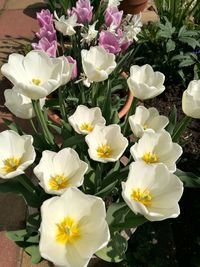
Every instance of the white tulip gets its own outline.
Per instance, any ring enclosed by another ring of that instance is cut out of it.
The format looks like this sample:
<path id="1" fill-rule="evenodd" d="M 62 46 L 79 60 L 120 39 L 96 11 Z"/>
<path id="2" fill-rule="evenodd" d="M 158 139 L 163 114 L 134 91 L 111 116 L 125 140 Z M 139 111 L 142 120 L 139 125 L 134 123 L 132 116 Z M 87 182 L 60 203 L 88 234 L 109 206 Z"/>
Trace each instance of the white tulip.
<path id="1" fill-rule="evenodd" d="M 130 76 L 127 81 L 130 90 L 133 95 L 137 98 L 141 100 L 144 100 L 152 98 L 162 93 L 165 89 L 164 85 L 163 85 L 165 78 L 164 74 L 160 72 L 154 72 L 151 66 L 147 64 L 142 66 L 135 65 L 130 68 Z"/>
<path id="2" fill-rule="evenodd" d="M 122 195 L 125 201 L 132 211 L 136 214 L 140 214 L 150 221 L 160 221 L 169 218 L 176 218 L 180 213 L 178 202 L 183 194 L 183 184 L 178 177 L 170 173 L 164 164 L 151 165 L 147 165 L 141 162 L 135 162 L 130 165 L 130 169 L 127 181 L 122 183 L 122 189 L 123 187 Z"/>
<path id="3" fill-rule="evenodd" d="M 46 97 L 48 95 L 62 85 L 70 80 L 71 76 L 72 67 L 67 60 L 65 60 L 62 58 L 51 58 L 46 52 L 36 50 L 32 50 L 25 56 L 18 54 L 12 54 L 9 56 L 8 63 L 4 64 L 1 69 L 3 75 L 7 77 L 13 84 L 17 86 L 17 90 L 22 94 L 34 100 Z"/>
<path id="4" fill-rule="evenodd" d="M 66 19 L 64 15 L 59 18 L 58 17 L 55 11 L 54 15 L 56 19 L 54 22 L 55 22 L 55 28 L 65 36 L 71 36 L 75 34 L 76 32 L 74 28 L 80 25 L 77 22 L 77 18 L 76 14 L 74 14 Z"/>
<path id="5" fill-rule="evenodd" d="M 122 155 L 128 145 L 128 140 L 123 136 L 121 132 L 121 128 L 116 124 L 113 124 L 108 126 L 104 126 L 96 125 L 93 131 L 86 136 L 85 140 L 89 147 L 88 151 L 90 158 L 96 161 L 102 162 L 104 163 L 117 161 Z"/>
<path id="6" fill-rule="evenodd" d="M 102 115 L 100 108 L 97 107 L 93 108 L 89 108 L 83 105 L 79 105 L 73 115 L 68 118 L 68 120 L 71 125 L 76 132 L 80 134 L 87 134 L 93 131 L 94 126 L 98 124 L 103 125 L 105 125 L 106 122 Z"/>
<path id="7" fill-rule="evenodd" d="M 141 138 L 144 133 L 144 132 L 148 131 L 159 132 L 164 129 L 169 122 L 168 118 L 165 116 L 159 115 L 159 113 L 157 109 L 155 108 L 150 108 L 148 109 L 143 106 L 138 106 L 136 109 L 136 110 L 135 114 L 129 117 L 129 122 L 131 129 L 136 137 L 137 137 Z"/>
<path id="8" fill-rule="evenodd" d="M 65 148 L 58 152 L 58 153 L 50 151 L 43 151 L 41 159 L 39 163 L 34 169 L 34 173 L 40 181 L 40 185 L 47 193 L 60 195 L 64 193 L 69 187 L 80 187 L 83 183 L 84 175 L 88 168 L 88 164 L 81 160 L 75 150 L 69 148 Z"/>
<path id="9" fill-rule="evenodd" d="M 189 83 L 187 90 L 184 91 L 182 99 L 182 108 L 184 113 L 188 116 L 196 119 L 200 119 L 200 80 L 194 80 Z"/>
<path id="10" fill-rule="evenodd" d="M 83 69 L 85 74 L 90 82 L 100 82 L 105 80 L 108 79 L 109 74 L 112 73 L 116 66 L 115 57 L 115 55 L 107 52 L 104 48 L 97 46 L 93 47 L 91 47 L 90 50 L 82 50 L 81 52 Z"/>
<path id="11" fill-rule="evenodd" d="M 12 89 L 8 89 L 4 91 L 5 100 L 6 100 L 5 104 L 4 104 L 16 117 L 24 119 L 30 119 L 34 117 L 35 117 L 35 113 L 33 107 L 31 99 L 19 93 L 17 89 L 17 86 L 14 86 Z M 45 103 L 45 99 L 40 99 L 40 104 L 41 108 L 43 107 Z"/>
<path id="12" fill-rule="evenodd" d="M 176 162 L 181 155 L 182 153 L 182 148 L 177 143 L 173 143 L 170 135 L 167 131 L 163 131 L 159 133 L 149 132 L 145 132 L 142 137 L 137 143 L 132 146 L 130 150 L 133 157 L 135 161 L 139 160 L 144 162 L 147 164 L 154 164 L 161 163 L 165 164 L 170 172 L 175 172 L 176 170 Z"/>
<path id="13" fill-rule="evenodd" d="M 42 257 L 52 262 L 57 266 L 68 267 L 86 267 L 93 254 L 107 245 L 110 238 L 109 228 L 105 219 L 106 215 L 105 205 L 102 199 L 97 197 L 85 194 L 75 188 L 70 188 L 60 197 L 57 196 L 49 199 L 44 202 L 41 208 L 41 213 L 42 219 L 40 229 L 40 238 L 39 249 Z"/>
<path id="14" fill-rule="evenodd" d="M 119 3 L 123 0 L 109 0 L 108 3 L 108 7 L 113 6 L 117 7 L 118 6 L 121 4 Z"/>
<path id="15" fill-rule="evenodd" d="M 34 162 L 36 155 L 34 148 L 32 144 L 33 140 L 32 136 L 28 135 L 23 135 L 21 136 L 17 133 L 11 130 L 7 130 L 0 133 L 0 177 L 4 179 L 8 179 L 13 178 L 21 174 L 24 174 L 25 169 L 26 169 Z"/>

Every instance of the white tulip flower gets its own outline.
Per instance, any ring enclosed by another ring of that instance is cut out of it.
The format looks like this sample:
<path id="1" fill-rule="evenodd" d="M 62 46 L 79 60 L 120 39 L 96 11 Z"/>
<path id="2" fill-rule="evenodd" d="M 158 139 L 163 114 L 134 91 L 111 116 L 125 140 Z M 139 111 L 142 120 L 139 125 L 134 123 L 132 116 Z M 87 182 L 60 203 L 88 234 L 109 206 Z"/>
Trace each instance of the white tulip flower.
<path id="1" fill-rule="evenodd" d="M 164 74 L 158 71 L 154 72 L 151 66 L 147 64 L 142 66 L 134 65 L 130 68 L 130 76 L 127 81 L 130 90 L 133 95 L 137 98 L 141 100 L 144 100 L 152 98 L 159 95 L 160 94 L 165 90 L 165 86 L 163 85 L 165 78 Z"/>
<path id="2" fill-rule="evenodd" d="M 113 6 L 111 7 L 115 6 L 113 7 L 117 7 L 121 4 L 119 3 L 123 0 L 108 0 L 108 7 Z"/>
<path id="3" fill-rule="evenodd" d="M 164 164 L 151 165 L 147 165 L 142 162 L 135 162 L 130 165 L 130 169 L 127 181 L 122 183 L 122 195 L 126 203 L 135 214 L 140 214 L 150 221 L 160 221 L 169 218 L 176 218 L 180 213 L 178 202 L 183 194 L 183 184 L 180 180 L 176 175 L 170 173 Z"/>
<path id="4" fill-rule="evenodd" d="M 184 91 L 182 99 L 182 108 L 184 113 L 191 118 L 200 119 L 200 80 L 194 80 L 189 83 L 187 90 Z"/>
<path id="5" fill-rule="evenodd" d="M 21 136 L 17 133 L 11 130 L 7 130 L 0 133 L 0 177 L 4 179 L 8 179 L 13 178 L 19 175 L 24 174 L 25 169 L 26 169 L 34 162 L 36 155 L 34 148 L 32 144 L 33 140 L 32 136 L 28 135 L 23 135 Z"/>
<path id="6" fill-rule="evenodd" d="M 88 168 L 88 164 L 81 160 L 75 150 L 71 148 L 65 148 L 57 153 L 52 151 L 47 150 L 42 152 L 42 157 L 39 163 L 34 169 L 34 173 L 40 181 L 40 185 L 44 189 L 46 193 L 60 195 L 64 193 L 69 187 L 80 187 L 83 183 L 84 175 Z"/>
<path id="7" fill-rule="evenodd" d="M 115 68 L 116 67 L 115 56 L 114 54 L 110 53 L 107 52 L 104 48 L 97 46 L 93 47 L 91 47 L 90 50 L 82 50 L 81 52 L 83 69 L 85 74 L 88 79 L 89 82 L 100 82 L 105 80 L 108 79 L 109 74 L 111 74 Z"/>
<path id="8" fill-rule="evenodd" d="M 93 108 L 89 108 L 83 105 L 79 105 L 73 115 L 68 118 L 68 120 L 71 125 L 76 132 L 80 134 L 87 134 L 93 131 L 95 125 L 99 124 L 100 125 L 105 125 L 106 122 L 102 115 L 100 108 L 97 107 Z"/>
<path id="9" fill-rule="evenodd" d="M 15 86 L 11 89 L 6 89 L 4 92 L 5 99 L 6 101 L 4 105 L 17 117 L 23 119 L 30 119 L 34 117 L 35 117 L 35 113 L 33 107 L 31 99 L 19 93 L 17 89 L 17 86 Z M 40 104 L 41 108 L 43 107 L 45 103 L 45 99 L 40 99 Z"/>
<path id="10" fill-rule="evenodd" d="M 46 53 L 42 51 L 36 50 L 32 50 L 25 56 L 18 54 L 14 53 L 9 56 L 8 63 L 4 64 L 1 69 L 3 75 L 7 78 L 16 86 L 18 91 L 25 96 L 35 100 L 45 97 L 62 85 L 70 80 L 71 76 L 72 67 L 66 59 L 65 61 L 62 57 L 60 58 L 52 58 Z"/>
<path id="11" fill-rule="evenodd" d="M 166 131 L 164 130 L 158 133 L 150 132 L 145 132 L 140 140 L 131 147 L 130 151 L 135 161 L 139 160 L 144 162 L 147 164 L 154 164 L 161 163 L 165 164 L 170 172 L 175 172 L 176 170 L 176 162 L 181 155 L 182 154 L 182 150 L 181 146 L 176 143 L 173 143 L 170 134 Z"/>
<path id="12" fill-rule="evenodd" d="M 169 122 L 168 118 L 165 116 L 159 115 L 159 113 L 157 109 L 152 107 L 148 109 L 143 106 L 138 106 L 136 109 L 136 110 L 135 114 L 129 117 L 129 122 L 131 129 L 136 137 L 141 138 L 145 131 L 148 131 L 159 132 L 163 130 Z"/>
<path id="13" fill-rule="evenodd" d="M 77 18 L 76 14 L 74 14 L 66 19 L 64 15 L 59 18 L 58 17 L 56 12 L 54 12 L 54 15 L 56 19 L 54 22 L 55 22 L 55 28 L 65 36 L 71 36 L 75 34 L 76 32 L 74 28 L 77 26 L 81 25 L 77 23 Z"/>
<path id="14" fill-rule="evenodd" d="M 111 124 L 113 125 L 105 126 L 97 125 L 93 128 L 95 129 L 85 137 L 85 140 L 89 147 L 88 151 L 90 158 L 96 161 L 102 162 L 104 163 L 111 162 L 115 162 L 121 157 L 128 145 L 128 140 L 122 135 L 120 126 L 116 124 Z"/>
<path id="15" fill-rule="evenodd" d="M 49 199 L 44 202 L 41 208 L 41 213 L 42 219 L 40 229 L 40 238 L 39 249 L 42 257 L 52 262 L 57 266 L 68 267 L 86 267 L 93 254 L 107 245 L 110 238 L 109 228 L 105 219 L 106 217 L 106 212 L 105 205 L 102 199 L 91 195 L 86 195 L 76 188 L 70 188 L 61 196 L 57 196 Z"/>

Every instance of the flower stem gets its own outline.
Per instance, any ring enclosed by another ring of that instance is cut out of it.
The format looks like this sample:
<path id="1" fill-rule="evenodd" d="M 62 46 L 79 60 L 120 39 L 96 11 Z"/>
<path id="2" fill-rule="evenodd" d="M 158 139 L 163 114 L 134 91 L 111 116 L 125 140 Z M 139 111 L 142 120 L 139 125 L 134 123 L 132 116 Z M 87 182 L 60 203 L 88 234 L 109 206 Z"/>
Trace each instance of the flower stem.
<path id="1" fill-rule="evenodd" d="M 60 108 L 62 119 L 66 121 L 67 120 L 66 115 L 65 107 L 63 97 L 62 87 L 61 86 L 58 90 L 59 102 Z"/>
<path id="2" fill-rule="evenodd" d="M 174 142 L 178 141 L 178 140 L 182 134 L 185 130 L 192 119 L 191 117 L 185 116 L 178 125 L 175 129 L 172 135 L 172 139 Z"/>
<path id="3" fill-rule="evenodd" d="M 136 105 L 137 107 L 138 100 L 135 96 L 132 103 L 132 104 L 125 118 L 124 126 L 122 132 L 124 135 L 125 136 L 127 135 L 128 127 L 129 121 L 128 123 L 129 116 L 133 115 L 135 113 Z"/>
<path id="4" fill-rule="evenodd" d="M 43 131 L 45 138 L 50 145 L 54 148 L 54 142 L 53 137 L 49 130 L 43 113 L 40 105 L 39 100 L 32 100 L 32 103 L 37 117 L 39 121 Z"/>
<path id="5" fill-rule="evenodd" d="M 36 128 L 32 119 L 30 119 L 30 122 L 33 129 L 36 134 L 37 132 Z"/>
<path id="6" fill-rule="evenodd" d="M 33 184 L 29 179 L 27 176 L 23 175 L 16 177 L 17 181 L 29 192 L 32 194 L 36 194 L 36 188 Z"/>

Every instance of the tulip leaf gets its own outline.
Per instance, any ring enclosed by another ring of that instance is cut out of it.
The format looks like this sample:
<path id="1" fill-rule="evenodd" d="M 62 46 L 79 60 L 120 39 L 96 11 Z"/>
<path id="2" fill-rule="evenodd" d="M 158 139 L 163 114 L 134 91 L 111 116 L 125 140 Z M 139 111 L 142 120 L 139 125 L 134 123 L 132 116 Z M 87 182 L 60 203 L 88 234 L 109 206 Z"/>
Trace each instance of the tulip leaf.
<path id="1" fill-rule="evenodd" d="M 112 236 L 110 241 L 109 241 L 108 245 L 96 253 L 97 256 L 105 261 L 109 262 L 113 262 L 117 263 L 122 261 L 125 257 L 125 253 L 128 247 L 127 240 L 123 237 L 117 232 L 115 232 Z"/>
<path id="2" fill-rule="evenodd" d="M 127 206 L 125 202 L 122 202 L 118 203 L 114 203 L 110 205 L 107 211 L 106 220 L 109 225 L 110 226 L 119 220 L 120 220 L 121 217 L 124 212 L 124 208 Z"/>
<path id="3" fill-rule="evenodd" d="M 195 173 L 180 171 L 182 170 L 177 169 L 175 173 L 175 175 L 177 175 L 184 184 L 185 187 L 196 188 L 200 188 L 200 177 L 194 174 Z"/>
<path id="4" fill-rule="evenodd" d="M 31 256 L 31 262 L 34 264 L 38 264 L 42 259 L 42 258 L 39 251 L 39 246 L 37 245 L 31 245 L 33 246 L 26 247 L 25 250 L 27 253 L 28 254 Z"/>
<path id="5" fill-rule="evenodd" d="M 83 135 L 75 135 L 77 136 L 73 136 L 65 140 L 63 144 L 63 148 L 66 147 L 73 147 L 73 146 L 78 144 L 86 142 L 85 141 L 85 136 Z"/>
<path id="6" fill-rule="evenodd" d="M 94 195 L 101 197 L 104 197 L 110 194 L 114 188 L 118 181 L 116 180 L 114 181 L 99 191 Z"/>
<path id="7" fill-rule="evenodd" d="M 167 130 L 170 134 L 171 135 L 172 135 L 174 130 L 176 126 L 177 120 L 177 110 L 175 105 L 174 105 L 172 110 L 169 116 L 169 123 L 166 127 L 166 132 Z"/>
<path id="8" fill-rule="evenodd" d="M 16 242 L 19 241 L 24 241 L 24 237 L 27 235 L 27 231 L 24 229 L 22 230 L 12 231 L 8 231 L 6 232 L 6 236 L 11 240 Z"/>

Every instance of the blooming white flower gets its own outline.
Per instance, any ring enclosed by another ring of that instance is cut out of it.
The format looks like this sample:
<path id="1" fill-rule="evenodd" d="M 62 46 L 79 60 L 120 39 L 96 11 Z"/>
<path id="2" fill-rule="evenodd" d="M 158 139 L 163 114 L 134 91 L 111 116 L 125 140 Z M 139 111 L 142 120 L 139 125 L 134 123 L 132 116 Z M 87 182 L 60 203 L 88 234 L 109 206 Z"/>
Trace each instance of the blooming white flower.
<path id="1" fill-rule="evenodd" d="M 169 172 L 164 164 L 150 165 L 146 165 L 141 162 L 135 162 L 130 165 L 130 169 L 127 181 L 122 183 L 122 189 L 123 187 L 122 195 L 125 201 L 132 211 L 136 214 L 140 214 L 150 221 L 160 221 L 169 218 L 173 218 L 177 217 L 180 213 L 178 202 L 183 194 L 183 184 L 178 177 L 173 174 Z"/>
<path id="2" fill-rule="evenodd" d="M 94 196 L 84 194 L 79 190 L 75 188 L 70 188 L 60 197 L 57 196 L 49 199 L 44 202 L 41 208 L 41 213 L 42 219 L 40 229 L 40 238 L 39 249 L 42 257 L 52 262 L 57 266 L 70 267 L 86 267 L 93 254 L 107 245 L 110 238 L 109 228 L 105 219 L 106 215 L 105 205 L 102 199 Z"/>
<path id="3" fill-rule="evenodd" d="M 182 99 L 182 108 L 184 113 L 188 116 L 193 118 L 200 119 L 200 80 L 194 80 L 189 83 L 187 90 L 184 91 Z"/>
<path id="4" fill-rule="evenodd" d="M 40 180 L 40 184 L 44 189 L 47 193 L 60 195 L 64 193 L 69 187 L 77 187 L 81 186 L 83 182 L 84 176 L 88 168 L 88 164 L 81 160 L 75 150 L 69 148 L 65 148 L 58 152 L 58 153 L 46 150 L 42 152 L 42 157 L 39 163 L 34 169 L 34 173 L 39 180 Z"/>
<path id="5" fill-rule="evenodd" d="M 97 29 L 96 31 L 95 28 L 97 21 L 96 21 L 91 25 L 89 25 L 87 33 L 81 33 L 82 38 L 83 37 L 81 41 L 82 42 L 87 42 L 85 43 L 90 44 L 96 37 L 98 33 Z"/>
<path id="6" fill-rule="evenodd" d="M 108 7 L 112 6 L 116 6 L 116 7 L 120 5 L 120 2 L 123 0 L 109 0 L 108 3 Z"/>
<path id="7" fill-rule="evenodd" d="M 22 55 L 13 53 L 9 56 L 8 63 L 4 64 L 1 69 L 3 75 L 7 77 L 13 84 L 17 86 L 16 89 L 18 92 L 32 99 L 39 99 L 45 97 L 55 90 L 61 85 L 68 82 L 70 80 L 71 76 L 72 67 L 67 60 L 65 60 L 62 58 L 52 58 L 46 53 L 42 51 L 36 50 L 31 50 L 25 57 Z"/>
<path id="8" fill-rule="evenodd" d="M 16 117 L 24 119 L 30 119 L 34 117 L 35 117 L 35 113 L 33 107 L 31 99 L 19 93 L 16 86 L 15 86 L 11 89 L 6 89 L 4 92 L 5 99 L 6 101 L 4 105 L 13 113 Z M 41 108 L 43 107 L 45 103 L 45 99 L 40 99 L 40 104 Z"/>
<path id="9" fill-rule="evenodd" d="M 128 140 L 122 135 L 120 126 L 116 124 L 111 124 L 113 125 L 105 126 L 97 125 L 93 128 L 95 129 L 85 137 L 85 140 L 89 147 L 88 151 L 90 158 L 96 161 L 102 162 L 104 163 L 117 161 L 122 155 L 128 145 Z"/>
<path id="10" fill-rule="evenodd" d="M 97 107 L 93 108 L 89 108 L 83 105 L 79 105 L 73 115 L 68 118 L 68 120 L 71 125 L 76 132 L 80 134 L 87 134 L 93 131 L 95 125 L 99 124 L 104 125 L 105 125 L 106 122 L 102 115 L 100 108 Z"/>
<path id="11" fill-rule="evenodd" d="M 129 14 L 126 17 L 123 22 L 123 31 L 124 37 L 126 41 L 131 41 L 135 40 L 136 41 L 138 40 L 137 36 L 139 32 L 140 32 L 143 25 L 141 21 L 141 13 L 133 16 Z"/>
<path id="12" fill-rule="evenodd" d="M 17 133 L 11 130 L 7 130 L 0 133 L 0 177 L 4 179 L 8 179 L 13 178 L 19 175 L 24 173 L 24 170 L 34 162 L 36 155 L 34 148 L 32 144 L 33 140 L 32 136 L 28 135 L 23 135 L 21 136 Z"/>
<path id="13" fill-rule="evenodd" d="M 109 74 L 115 69 L 116 65 L 115 59 L 115 55 L 107 52 L 104 48 L 97 46 L 93 47 L 91 47 L 90 50 L 82 50 L 81 52 L 83 69 L 85 74 L 90 82 L 100 82 L 105 80 L 108 79 Z"/>
<path id="14" fill-rule="evenodd" d="M 168 118 L 165 116 L 159 115 L 159 113 L 157 109 L 152 107 L 148 109 L 143 106 L 138 106 L 136 109 L 136 110 L 135 114 L 129 117 L 129 122 L 131 129 L 136 137 L 137 137 L 141 138 L 145 131 L 148 131 L 159 132 L 164 129 L 169 122 Z"/>
<path id="15" fill-rule="evenodd" d="M 154 72 L 151 66 L 147 64 L 142 66 L 135 65 L 130 68 L 130 76 L 127 81 L 130 90 L 132 94 L 136 97 L 141 100 L 144 100 L 152 98 L 162 93 L 165 89 L 164 85 L 163 85 L 165 78 L 164 74 L 160 72 Z"/>
<path id="16" fill-rule="evenodd" d="M 56 12 L 54 12 L 54 15 L 56 19 L 54 22 L 55 22 L 55 28 L 65 36 L 71 36 L 75 34 L 76 32 L 74 28 L 77 26 L 81 25 L 77 23 L 77 18 L 76 14 L 74 14 L 70 16 L 66 19 L 64 15 L 59 18 Z"/>
<path id="17" fill-rule="evenodd" d="M 182 152 L 182 150 L 181 146 L 176 143 L 173 143 L 170 135 L 167 131 L 163 130 L 163 131 L 158 133 L 150 132 L 145 132 L 140 140 L 131 147 L 130 151 L 135 161 L 139 160 L 144 162 L 147 164 L 153 164 L 162 163 L 166 165 L 170 172 L 175 172 L 176 168 L 176 163 L 177 159 L 181 156 Z"/>

